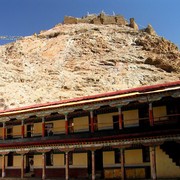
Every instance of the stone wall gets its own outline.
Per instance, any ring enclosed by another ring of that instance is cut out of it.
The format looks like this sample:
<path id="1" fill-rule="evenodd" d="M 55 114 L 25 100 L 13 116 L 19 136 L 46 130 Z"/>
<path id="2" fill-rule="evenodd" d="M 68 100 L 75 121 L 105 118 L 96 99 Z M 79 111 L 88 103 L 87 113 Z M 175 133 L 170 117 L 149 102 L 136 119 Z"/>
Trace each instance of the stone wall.
<path id="1" fill-rule="evenodd" d="M 77 24 L 77 18 L 69 16 L 65 16 L 64 19 L 64 24 Z"/>
<path id="2" fill-rule="evenodd" d="M 108 15 L 107 15 L 104 13 L 100 13 L 99 15 L 91 14 L 93 15 L 88 15 L 84 17 L 80 18 L 77 18 L 69 16 L 65 16 L 64 20 L 64 24 L 75 24 L 82 23 L 99 24 L 103 24 L 105 25 L 109 24 L 126 25 L 128 24 L 126 20 L 125 20 L 123 16 L 117 15 L 112 16 Z"/>
<path id="3" fill-rule="evenodd" d="M 135 30 L 139 30 L 138 26 L 135 21 L 134 18 L 130 18 L 130 22 L 129 26 Z"/>

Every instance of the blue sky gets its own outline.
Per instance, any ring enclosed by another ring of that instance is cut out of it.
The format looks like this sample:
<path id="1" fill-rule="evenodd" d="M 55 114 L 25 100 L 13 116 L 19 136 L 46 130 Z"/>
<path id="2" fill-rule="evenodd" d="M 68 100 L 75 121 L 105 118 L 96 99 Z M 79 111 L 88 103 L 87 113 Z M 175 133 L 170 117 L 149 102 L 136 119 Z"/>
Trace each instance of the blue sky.
<path id="1" fill-rule="evenodd" d="M 108 14 L 114 14 L 112 13 L 123 15 L 127 19 L 134 17 L 140 28 L 146 27 L 149 23 L 152 25 L 159 36 L 162 36 L 178 45 L 180 48 L 180 0 L 0 0 L 0 36 L 8 35 L 15 36 L 22 36 L 31 35 L 39 32 L 42 30 L 46 30 L 51 28 L 55 25 L 62 22 L 65 15 L 73 16 L 77 17 L 81 17 L 88 13 L 94 13 L 98 14 L 102 11 Z M 0 44 L 8 43 L 8 41 L 0 40 Z"/>

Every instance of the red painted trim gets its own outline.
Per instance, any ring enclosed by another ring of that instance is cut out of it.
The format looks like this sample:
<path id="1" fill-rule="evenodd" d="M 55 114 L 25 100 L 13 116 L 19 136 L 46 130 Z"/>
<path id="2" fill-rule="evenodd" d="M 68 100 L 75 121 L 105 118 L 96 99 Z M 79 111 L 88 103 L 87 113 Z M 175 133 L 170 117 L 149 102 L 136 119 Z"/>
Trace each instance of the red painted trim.
<path id="1" fill-rule="evenodd" d="M 122 113 L 120 113 L 119 116 L 119 129 L 123 129 L 123 122 Z"/>
<path id="2" fill-rule="evenodd" d="M 93 111 L 90 111 L 90 121 L 91 133 L 94 133 L 94 118 Z"/>
<path id="3" fill-rule="evenodd" d="M 151 109 L 149 109 L 149 116 L 150 126 L 153 126 L 154 124 L 153 110 Z"/>
<path id="4" fill-rule="evenodd" d="M 170 87 L 178 86 L 180 85 L 180 81 L 174 81 L 176 82 L 171 82 L 167 83 L 154 85 L 148 86 L 143 86 L 136 88 L 129 89 L 116 91 L 112 92 L 109 92 L 95 95 L 87 96 L 80 97 L 71 99 L 64 100 L 53 102 L 46 103 L 33 105 L 29 106 L 21 107 L 13 109 L 1 110 L 0 113 L 11 112 L 22 110 L 30 109 L 34 108 L 38 108 L 42 107 L 51 106 L 55 105 L 68 103 L 72 102 L 76 102 L 80 101 L 93 99 L 112 96 L 118 95 L 131 93 L 136 92 L 144 92 L 163 89 Z"/>
<path id="5" fill-rule="evenodd" d="M 90 122 L 91 128 L 91 133 L 94 133 L 94 118 L 92 116 L 90 119 L 91 124 Z"/>

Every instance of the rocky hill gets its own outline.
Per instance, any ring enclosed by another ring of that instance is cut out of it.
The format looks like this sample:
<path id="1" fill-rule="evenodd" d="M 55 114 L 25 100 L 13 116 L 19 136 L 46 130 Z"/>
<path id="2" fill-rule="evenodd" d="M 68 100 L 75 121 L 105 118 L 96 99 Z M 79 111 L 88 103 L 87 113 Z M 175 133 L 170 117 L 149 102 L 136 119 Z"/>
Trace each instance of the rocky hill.
<path id="1" fill-rule="evenodd" d="M 84 96 L 113 91 L 146 85 L 175 81 L 180 79 L 180 53 L 176 45 L 165 39 L 156 35 L 150 24 L 147 29 L 140 30 L 132 18 L 130 23 L 115 18 L 112 23 L 112 17 L 103 19 L 102 15 L 93 18 L 90 16 L 80 19 L 76 19 L 66 17 L 64 23 L 57 25 L 51 29 L 20 39 L 15 42 L 6 45 L 0 46 L 0 110 L 41 103 L 82 96 Z"/>

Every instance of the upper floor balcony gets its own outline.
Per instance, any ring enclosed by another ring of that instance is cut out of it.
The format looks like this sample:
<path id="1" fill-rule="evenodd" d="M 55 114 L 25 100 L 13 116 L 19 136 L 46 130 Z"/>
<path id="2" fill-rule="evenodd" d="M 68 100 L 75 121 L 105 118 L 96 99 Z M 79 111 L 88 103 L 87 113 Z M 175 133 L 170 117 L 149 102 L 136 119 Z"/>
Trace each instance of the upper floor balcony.
<path id="1" fill-rule="evenodd" d="M 73 118 L 73 120 L 69 121 L 68 128 L 68 134 L 66 134 L 65 120 L 56 120 L 46 121 L 44 125 L 45 126 L 44 133 L 42 122 L 37 121 L 33 123 L 29 124 L 19 125 L 7 126 L 5 130 L 6 135 L 3 141 L 3 127 L 1 127 L 0 132 L 1 133 L 0 140 L 0 146 L 28 145 L 35 144 L 43 144 L 50 143 L 48 144 L 58 143 L 62 143 L 64 144 L 69 143 L 86 142 L 120 139 L 126 139 L 124 140 L 135 138 L 156 137 L 164 135 L 174 135 L 180 133 L 180 114 L 174 114 L 163 116 L 154 117 L 154 123 L 151 127 L 148 117 L 131 119 L 123 119 L 123 125 L 120 129 L 119 116 L 114 113 L 109 113 L 107 114 L 101 114 L 101 116 L 97 116 L 95 121 L 93 125 L 95 130 L 91 133 L 91 124 L 89 123 L 90 119 L 88 116 L 85 116 L 77 118 Z M 82 124 L 80 122 L 82 118 Z"/>

